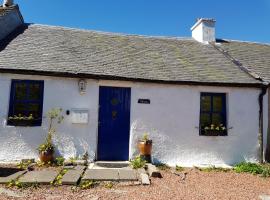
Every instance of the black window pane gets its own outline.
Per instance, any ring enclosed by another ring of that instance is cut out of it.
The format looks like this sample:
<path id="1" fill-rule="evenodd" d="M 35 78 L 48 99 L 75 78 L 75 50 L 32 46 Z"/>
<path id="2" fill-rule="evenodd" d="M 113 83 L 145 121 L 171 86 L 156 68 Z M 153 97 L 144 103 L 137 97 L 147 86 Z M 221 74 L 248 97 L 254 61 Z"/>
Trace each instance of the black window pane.
<path id="1" fill-rule="evenodd" d="M 219 126 L 221 124 L 225 125 L 223 123 L 222 115 L 220 114 L 215 113 L 213 114 L 212 115 L 212 122 L 215 126 Z"/>
<path id="2" fill-rule="evenodd" d="M 20 83 L 16 83 L 15 86 L 15 100 L 25 100 L 27 97 L 27 84 L 22 82 L 18 82 Z"/>
<path id="3" fill-rule="evenodd" d="M 213 96 L 213 111 L 216 112 L 222 112 L 222 104 L 223 106 L 222 97 L 220 96 Z"/>
<path id="4" fill-rule="evenodd" d="M 209 96 L 201 96 L 201 111 L 203 111 L 210 112 L 211 110 L 211 97 Z"/>
<path id="5" fill-rule="evenodd" d="M 37 83 L 30 83 L 29 86 L 29 100 L 39 100 L 40 98 L 40 85 Z"/>
<path id="6" fill-rule="evenodd" d="M 15 115 L 18 116 L 25 116 L 27 112 L 27 106 L 25 104 L 21 103 L 15 103 L 14 106 L 14 117 Z"/>
<path id="7" fill-rule="evenodd" d="M 29 116 L 32 115 L 34 119 L 37 119 L 41 117 L 40 115 L 39 117 L 39 112 L 40 108 L 39 104 L 36 104 L 32 103 L 28 105 Z"/>
<path id="8" fill-rule="evenodd" d="M 200 118 L 200 123 L 201 127 L 208 126 L 211 124 L 211 118 L 210 114 L 205 113 L 201 113 Z"/>

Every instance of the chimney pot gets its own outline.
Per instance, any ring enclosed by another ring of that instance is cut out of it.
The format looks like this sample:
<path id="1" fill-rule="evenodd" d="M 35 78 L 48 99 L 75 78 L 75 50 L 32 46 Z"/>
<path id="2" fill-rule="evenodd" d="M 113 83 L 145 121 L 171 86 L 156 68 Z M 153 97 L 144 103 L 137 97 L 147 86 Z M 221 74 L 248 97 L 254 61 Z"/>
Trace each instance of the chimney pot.
<path id="1" fill-rule="evenodd" d="M 3 5 L 3 7 L 8 7 L 13 5 L 14 4 L 13 0 L 4 0 Z"/>
<path id="2" fill-rule="evenodd" d="M 202 43 L 206 43 L 207 44 L 211 42 L 215 42 L 216 39 L 215 34 L 215 24 L 216 20 L 211 18 L 198 18 L 196 23 L 195 24 L 191 29 L 192 33 L 192 37 L 196 40 Z"/>

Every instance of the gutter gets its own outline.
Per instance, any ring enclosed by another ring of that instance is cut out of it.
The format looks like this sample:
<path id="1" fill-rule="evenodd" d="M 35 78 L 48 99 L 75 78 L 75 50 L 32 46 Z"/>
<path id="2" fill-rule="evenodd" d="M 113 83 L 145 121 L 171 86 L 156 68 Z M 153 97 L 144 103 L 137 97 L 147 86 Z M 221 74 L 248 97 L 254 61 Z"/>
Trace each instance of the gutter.
<path id="1" fill-rule="evenodd" d="M 261 89 L 261 91 L 258 98 L 259 106 L 259 130 L 258 135 L 259 151 L 259 162 L 262 163 L 264 162 L 264 150 L 263 146 L 264 142 L 263 135 L 263 98 L 267 91 L 267 85 L 264 85 Z"/>

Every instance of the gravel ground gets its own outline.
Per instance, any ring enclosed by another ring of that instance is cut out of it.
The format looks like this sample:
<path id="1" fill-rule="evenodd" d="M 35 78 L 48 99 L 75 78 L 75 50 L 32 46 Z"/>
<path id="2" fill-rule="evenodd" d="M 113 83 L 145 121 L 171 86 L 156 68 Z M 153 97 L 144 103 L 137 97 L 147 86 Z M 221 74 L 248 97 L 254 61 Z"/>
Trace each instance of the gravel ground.
<path id="1" fill-rule="evenodd" d="M 171 199 L 205 200 L 220 199 L 218 200 L 227 199 L 241 199 L 245 200 L 250 199 L 254 200 L 259 198 L 260 195 L 270 195 L 270 178 L 264 178 L 249 174 L 238 174 L 234 172 L 203 172 L 196 169 L 185 169 L 186 177 L 183 181 L 183 172 L 178 176 L 169 171 L 162 171 L 163 178 L 152 178 L 151 182 L 151 186 L 134 185 L 125 183 L 126 184 L 116 184 L 110 189 L 100 185 L 92 189 L 73 191 L 71 186 L 52 187 L 50 186 L 42 186 L 37 189 L 12 190 L 19 195 L 24 196 L 20 199 L 53 200 L 77 199 L 81 200 L 86 199 L 91 200 L 114 199 L 126 199 L 130 200 L 134 199 L 139 200 L 162 199 Z M 0 195 L 0 199 L 16 199 L 16 198 L 8 196 L 2 193 Z"/>

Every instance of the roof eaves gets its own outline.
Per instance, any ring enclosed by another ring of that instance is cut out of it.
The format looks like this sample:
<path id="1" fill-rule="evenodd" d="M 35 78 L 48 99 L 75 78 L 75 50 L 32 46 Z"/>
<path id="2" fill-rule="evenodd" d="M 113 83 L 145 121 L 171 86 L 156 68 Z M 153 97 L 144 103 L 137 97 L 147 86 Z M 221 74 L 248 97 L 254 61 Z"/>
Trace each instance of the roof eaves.
<path id="1" fill-rule="evenodd" d="M 74 78 L 81 78 L 98 79 L 109 80 L 130 81 L 144 82 L 153 83 L 172 84 L 183 85 L 189 85 L 206 86 L 235 87 L 247 87 L 260 88 L 265 85 L 264 84 L 259 82 L 255 83 L 247 83 L 225 82 L 212 82 L 190 81 L 186 81 L 180 80 L 172 81 L 168 80 L 148 79 L 136 78 L 124 77 L 109 75 L 86 74 L 82 73 L 75 73 L 61 72 L 43 71 L 29 70 L 7 69 L 2 69 L 4 68 L 0 69 L 0 73 L 6 73 L 17 74 L 30 75 L 51 76 L 57 77 Z"/>

